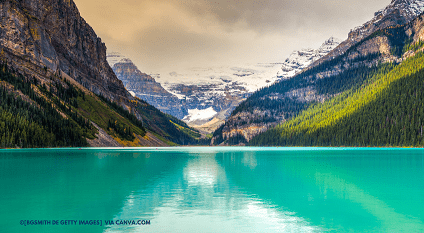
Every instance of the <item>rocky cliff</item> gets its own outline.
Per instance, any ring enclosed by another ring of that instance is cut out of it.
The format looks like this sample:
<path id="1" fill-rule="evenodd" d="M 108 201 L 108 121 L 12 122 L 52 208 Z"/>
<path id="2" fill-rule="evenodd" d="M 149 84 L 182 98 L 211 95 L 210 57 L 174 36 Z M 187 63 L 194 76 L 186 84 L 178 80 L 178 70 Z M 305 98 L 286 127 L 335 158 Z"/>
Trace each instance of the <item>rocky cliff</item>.
<path id="1" fill-rule="evenodd" d="M 24 144 L 28 146 L 70 146 L 74 145 L 111 146 L 121 145 L 130 146 L 151 146 L 176 145 L 171 142 L 184 144 L 197 142 L 194 138 L 198 135 L 182 122 L 161 112 L 141 99 L 135 98 L 126 90 L 122 81 L 118 79 L 106 59 L 106 46 L 81 16 L 73 0 L 0 0 L 0 64 L 4 67 L 1 71 L 1 86 L 17 85 L 16 88 L 26 93 L 23 99 L 31 99 L 37 102 L 39 110 L 31 110 L 41 115 L 40 110 L 50 114 L 47 120 L 34 122 L 39 129 L 55 134 L 60 131 L 52 132 L 51 124 L 63 126 L 63 120 L 67 125 L 64 129 L 66 133 L 56 135 L 56 139 L 48 140 L 44 140 L 46 144 Z M 11 138 L 8 142 L 19 141 L 23 138 Z M 66 137 L 59 144 L 56 140 L 62 136 Z M 68 139 L 69 134 L 75 139 L 75 143 Z M 19 112 L 11 112 L 17 117 L 21 117 Z M 35 121 L 30 117 L 29 122 Z M 9 146 L 15 146 L 12 142 Z"/>
<path id="2" fill-rule="evenodd" d="M 31 75 L 39 75 L 48 71 L 58 74 L 62 72 L 76 80 L 91 91 L 97 94 L 101 94 L 111 99 L 120 101 L 127 98 L 127 93 L 121 81 L 117 79 L 106 60 L 106 46 L 81 16 L 73 0 L 31 0 L 9 1 L 5 0 L 0 3 L 0 46 L 8 60 L 10 65 Z"/>
<path id="3" fill-rule="evenodd" d="M 122 81 L 126 89 L 132 94 L 142 99 L 164 112 L 172 115 L 180 119 L 184 118 L 187 113 L 187 111 L 180 99 L 166 90 L 153 78 L 151 76 L 141 72 L 131 60 L 118 53 L 108 53 L 107 59 L 118 79 Z"/>
<path id="4" fill-rule="evenodd" d="M 351 30 L 346 40 L 342 42 L 333 50 L 326 56 L 313 63 L 311 67 L 315 66 L 321 63 L 332 59 L 344 53 L 351 47 L 365 38 L 369 36 L 373 33 L 379 30 L 392 26 L 398 25 L 402 25 L 407 23 L 414 19 L 424 11 L 424 0 L 392 0 L 392 2 L 385 8 L 376 12 L 374 17 L 369 21 Z"/>

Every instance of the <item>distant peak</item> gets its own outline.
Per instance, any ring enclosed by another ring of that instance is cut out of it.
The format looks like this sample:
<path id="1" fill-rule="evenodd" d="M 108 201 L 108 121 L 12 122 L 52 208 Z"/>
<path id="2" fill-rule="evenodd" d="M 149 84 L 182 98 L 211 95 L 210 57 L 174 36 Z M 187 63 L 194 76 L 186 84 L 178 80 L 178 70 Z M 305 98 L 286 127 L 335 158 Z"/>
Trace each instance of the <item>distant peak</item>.
<path id="1" fill-rule="evenodd" d="M 424 0 L 392 0 L 392 1 L 386 8 L 376 12 L 375 15 L 385 15 L 389 13 L 391 8 L 392 9 L 399 9 L 405 11 L 404 15 L 411 17 L 411 19 L 414 18 L 423 12 L 424 8 Z"/>
<path id="2" fill-rule="evenodd" d="M 109 52 L 108 51 L 107 56 L 117 56 L 121 57 L 123 55 L 121 53 L 117 52 Z"/>
<path id="3" fill-rule="evenodd" d="M 405 4 L 409 4 L 414 2 L 417 0 L 392 0 L 391 5 Z"/>
<path id="4" fill-rule="evenodd" d="M 332 36 L 327 40 L 326 39 L 325 43 L 340 43 L 343 41 L 339 39 Z"/>
<path id="5" fill-rule="evenodd" d="M 323 51 L 327 53 L 333 49 L 343 41 L 339 39 L 332 36 L 324 42 L 318 50 L 318 51 L 323 52 Z"/>
<path id="6" fill-rule="evenodd" d="M 288 78 L 294 76 L 294 75 L 310 65 L 310 64 L 323 57 L 340 44 L 341 40 L 332 36 L 328 39 L 317 49 L 310 49 L 312 48 L 298 50 L 293 52 L 284 62 L 282 66 L 282 73 L 280 73 L 280 77 Z"/>
<path id="7" fill-rule="evenodd" d="M 387 22 L 384 20 L 387 16 L 399 14 L 398 22 L 402 22 L 400 24 L 406 23 L 412 20 L 419 15 L 424 11 L 424 0 L 392 0 L 390 4 L 386 7 L 374 13 L 374 18 L 364 24 L 353 29 L 351 32 L 354 32 L 359 35 L 363 35 L 371 28 L 378 28 L 379 22 Z M 380 24 L 383 25 L 388 25 L 384 24 Z M 395 14 L 395 12 L 399 12 Z"/>
<path id="8" fill-rule="evenodd" d="M 119 63 L 132 63 L 130 64 L 134 63 L 128 58 L 124 58 L 120 60 Z"/>
<path id="9" fill-rule="evenodd" d="M 115 64 L 120 63 L 129 64 L 133 64 L 133 62 L 131 60 L 120 53 L 118 52 L 108 52 L 107 55 L 107 60 L 110 66 L 113 67 Z"/>

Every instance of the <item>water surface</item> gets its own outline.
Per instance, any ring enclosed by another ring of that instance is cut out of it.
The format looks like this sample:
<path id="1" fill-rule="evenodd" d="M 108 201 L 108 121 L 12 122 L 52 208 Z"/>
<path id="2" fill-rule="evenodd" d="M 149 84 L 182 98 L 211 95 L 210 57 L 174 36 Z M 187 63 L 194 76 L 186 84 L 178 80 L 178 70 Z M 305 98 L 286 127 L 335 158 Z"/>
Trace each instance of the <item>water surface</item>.
<path id="1" fill-rule="evenodd" d="M 320 148 L 236 148 L 199 148 L 96 149 L 50 149 L 0 150 L 0 205 L 2 209 L 0 216 L 4 232 L 333 232 L 424 232 L 424 149 Z M 21 220 L 102 220 L 102 226 L 72 225 L 21 225 Z M 105 220 L 117 221 L 124 220 L 151 220 L 149 225 L 106 225 Z"/>

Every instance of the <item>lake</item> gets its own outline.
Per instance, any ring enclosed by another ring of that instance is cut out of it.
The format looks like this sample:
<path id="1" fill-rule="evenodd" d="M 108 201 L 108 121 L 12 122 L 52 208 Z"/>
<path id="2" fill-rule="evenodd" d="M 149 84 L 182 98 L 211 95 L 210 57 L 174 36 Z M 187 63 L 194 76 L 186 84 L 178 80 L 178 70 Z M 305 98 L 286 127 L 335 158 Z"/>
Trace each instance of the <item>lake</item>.
<path id="1" fill-rule="evenodd" d="M 179 148 L 113 149 L 101 148 L 0 150 L 0 221 L 4 232 L 167 232 L 424 232 L 424 149 L 338 148 L 302 148 L 184 147 Z"/>

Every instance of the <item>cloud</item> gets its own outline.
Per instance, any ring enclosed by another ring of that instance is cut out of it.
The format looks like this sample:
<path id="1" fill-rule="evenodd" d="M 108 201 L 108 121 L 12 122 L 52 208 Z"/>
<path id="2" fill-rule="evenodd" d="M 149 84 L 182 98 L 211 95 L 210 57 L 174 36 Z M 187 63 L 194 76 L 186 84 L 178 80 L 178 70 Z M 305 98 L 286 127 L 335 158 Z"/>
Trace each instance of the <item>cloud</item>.
<path id="1" fill-rule="evenodd" d="M 168 69 L 167 74 L 177 67 L 181 68 L 221 63 L 263 62 L 284 60 L 286 56 L 294 50 L 306 47 L 317 47 L 326 39 L 331 36 L 345 38 L 350 29 L 363 23 L 373 17 L 373 13 L 389 4 L 391 0 L 377 0 L 373 1 L 357 0 L 299 0 L 293 1 L 279 0 L 121 0 L 74 0 L 80 10 L 82 15 L 106 44 L 109 50 L 118 51 L 131 58 L 142 71 L 147 72 L 163 71 Z"/>

